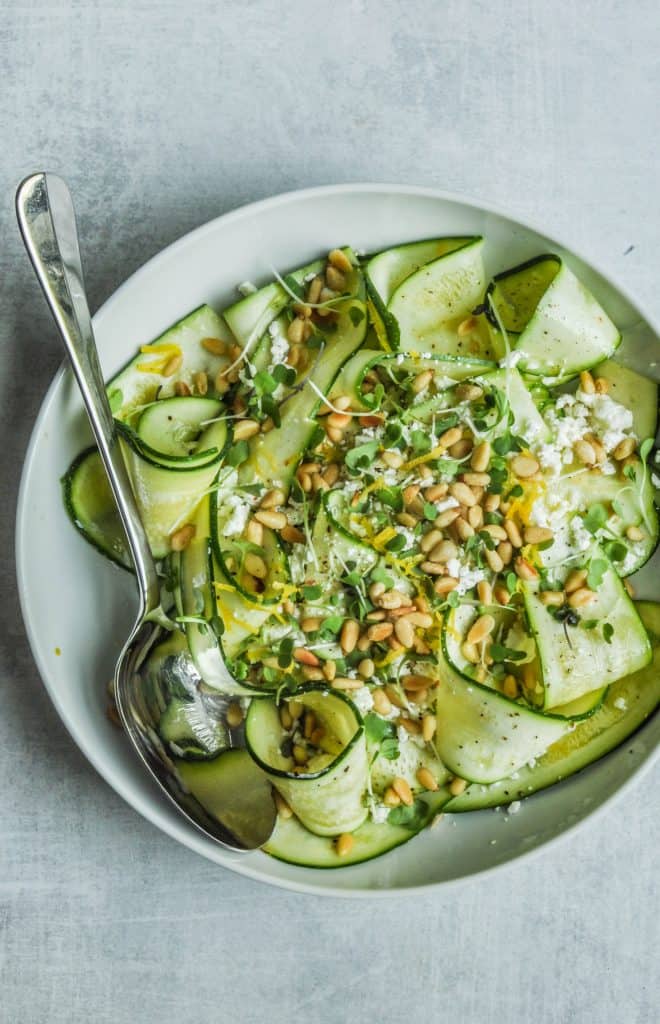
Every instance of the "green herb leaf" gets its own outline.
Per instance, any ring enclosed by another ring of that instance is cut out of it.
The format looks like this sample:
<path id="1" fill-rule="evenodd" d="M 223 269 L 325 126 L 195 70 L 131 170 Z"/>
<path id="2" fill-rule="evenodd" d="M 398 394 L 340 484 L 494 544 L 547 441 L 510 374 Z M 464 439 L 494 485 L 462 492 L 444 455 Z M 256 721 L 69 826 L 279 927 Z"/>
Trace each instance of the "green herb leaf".
<path id="1" fill-rule="evenodd" d="M 628 548 L 624 542 L 617 540 L 613 540 L 607 542 L 604 546 L 604 550 L 610 559 L 615 562 L 620 562 L 624 561 L 628 553 Z"/>
<path id="2" fill-rule="evenodd" d="M 232 467 L 237 467 L 247 460 L 249 456 L 249 446 L 247 440 L 240 440 L 229 448 L 225 460 L 226 464 Z"/>
<path id="3" fill-rule="evenodd" d="M 493 659 L 500 662 L 507 661 L 519 661 L 525 659 L 525 652 L 510 648 L 506 646 L 497 643 L 493 643 L 490 648 L 489 652 Z"/>
<path id="4" fill-rule="evenodd" d="M 403 550 L 406 545 L 406 539 L 402 534 L 398 534 L 390 539 L 385 545 L 386 550 L 395 553 Z"/>
<path id="5" fill-rule="evenodd" d="M 406 828 L 412 831 L 418 831 L 425 826 L 430 817 L 430 809 L 427 803 L 420 799 L 416 799 L 411 806 L 407 806 L 403 804 L 391 809 L 387 819 L 389 824 Z"/>
<path id="6" fill-rule="evenodd" d="M 349 316 L 352 323 L 355 328 L 361 323 L 365 316 L 364 311 L 359 307 L 354 305 L 349 308 Z"/>
<path id="7" fill-rule="evenodd" d="M 589 507 L 583 518 L 584 525 L 587 530 L 593 534 L 603 527 L 607 521 L 608 517 L 607 511 L 605 507 L 602 503 L 595 503 Z"/>
<path id="8" fill-rule="evenodd" d="M 113 388 L 108 394 L 108 399 L 111 411 L 114 414 L 120 409 L 123 403 L 123 394 L 120 388 Z"/>
<path id="9" fill-rule="evenodd" d="M 595 558 L 590 560 L 588 568 L 588 573 L 586 582 L 589 589 L 596 590 L 601 586 L 604 576 L 608 569 L 608 563 L 602 559 Z"/>
<path id="10" fill-rule="evenodd" d="M 355 447 L 346 454 L 345 461 L 346 466 L 351 470 L 356 472 L 369 466 L 374 460 L 380 448 L 380 444 L 378 440 L 373 440 Z"/>
<path id="11" fill-rule="evenodd" d="M 607 621 L 603 623 L 602 630 L 603 637 L 605 641 L 609 644 L 611 644 L 614 633 L 614 628 L 611 623 Z"/>
<path id="12" fill-rule="evenodd" d="M 379 564 L 371 571 L 371 582 L 380 582 L 384 584 L 388 590 L 394 586 L 394 580 L 392 576 L 388 574 L 384 566 Z"/>
<path id="13" fill-rule="evenodd" d="M 284 637 L 280 643 L 278 653 L 278 665 L 282 668 L 287 668 L 291 664 L 293 648 L 293 639 L 289 637 Z"/>
<path id="14" fill-rule="evenodd" d="M 429 502 L 424 502 L 423 509 L 423 515 L 426 520 L 433 521 L 437 518 L 438 514 L 438 510 L 435 505 Z"/>
<path id="15" fill-rule="evenodd" d="M 374 743 L 380 743 L 387 737 L 393 737 L 396 733 L 392 722 L 382 718 L 374 712 L 368 712 L 364 718 L 365 736 L 368 741 Z"/>
<path id="16" fill-rule="evenodd" d="M 654 442 L 654 438 L 648 437 L 650 438 L 645 439 L 640 446 L 639 454 L 643 462 L 646 462 L 649 454 L 653 447 Z"/>
<path id="17" fill-rule="evenodd" d="M 383 739 L 380 745 L 380 755 L 387 760 L 395 760 L 399 757 L 400 751 L 398 740 L 394 737 L 388 737 Z"/>

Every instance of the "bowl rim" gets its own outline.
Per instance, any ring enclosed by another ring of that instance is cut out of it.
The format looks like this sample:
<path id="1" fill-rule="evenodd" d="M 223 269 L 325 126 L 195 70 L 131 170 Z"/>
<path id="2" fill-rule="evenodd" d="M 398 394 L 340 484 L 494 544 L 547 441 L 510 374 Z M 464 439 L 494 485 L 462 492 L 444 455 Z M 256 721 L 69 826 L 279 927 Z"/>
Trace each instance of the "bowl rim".
<path id="1" fill-rule="evenodd" d="M 303 866 L 300 880 L 271 877 L 242 858 L 246 855 L 218 848 L 222 857 L 213 857 L 211 849 L 201 844 L 202 832 L 188 821 L 161 819 L 158 813 L 160 801 L 151 797 L 137 797 L 131 785 L 112 773 L 96 754 L 94 747 L 69 720 L 56 688 L 50 685 L 48 669 L 39 646 L 36 629 L 29 614 L 23 584 L 28 539 L 23 530 L 30 472 L 42 426 L 68 364 L 65 359 L 55 374 L 43 398 L 26 448 L 18 492 L 15 527 L 15 559 L 19 603 L 31 653 L 48 696 L 73 741 L 105 782 L 127 803 L 153 826 L 211 862 L 255 881 L 293 892 L 350 899 L 424 895 L 442 888 L 455 887 L 483 880 L 509 867 L 539 855 L 606 811 L 612 803 L 638 783 L 657 761 L 660 747 L 649 750 L 630 777 L 621 783 L 596 806 L 562 828 L 560 832 L 531 849 L 517 852 L 504 861 L 460 877 L 410 886 L 344 888 L 305 882 Z M 244 204 L 210 219 L 166 245 L 133 272 L 105 299 L 92 318 L 95 329 L 110 315 L 127 288 L 138 286 L 143 276 L 152 272 L 176 250 L 181 255 L 201 238 L 217 229 L 219 223 L 228 224 L 293 201 L 351 194 L 382 194 L 435 199 L 497 216 L 510 223 L 542 236 L 596 271 L 607 285 L 622 296 L 643 318 L 656 335 L 660 335 L 660 316 L 654 317 L 627 288 L 614 281 L 598 262 L 585 256 L 572 245 L 568 245 L 533 219 L 513 214 L 496 203 L 434 187 L 382 182 L 348 182 L 295 189 Z M 632 735 L 640 735 L 654 719 L 652 715 Z"/>

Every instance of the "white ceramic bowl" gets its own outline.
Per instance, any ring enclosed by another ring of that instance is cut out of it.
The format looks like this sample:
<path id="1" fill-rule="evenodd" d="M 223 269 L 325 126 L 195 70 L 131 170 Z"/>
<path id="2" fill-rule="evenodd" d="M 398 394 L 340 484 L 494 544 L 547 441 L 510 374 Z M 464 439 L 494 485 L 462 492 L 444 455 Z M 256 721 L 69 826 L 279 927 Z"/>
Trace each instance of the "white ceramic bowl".
<path id="1" fill-rule="evenodd" d="M 134 588 L 131 576 L 107 563 L 73 530 L 62 508 L 59 478 L 77 452 L 91 440 L 72 374 L 63 368 L 52 383 L 37 420 L 26 459 L 19 500 L 17 535 L 18 578 L 23 613 L 35 659 L 51 698 L 76 743 L 109 784 L 139 812 L 172 837 L 215 862 L 247 876 L 297 890 L 338 895 L 386 893 L 432 886 L 491 870 L 544 845 L 587 818 L 651 762 L 660 734 L 660 715 L 646 724 L 627 744 L 567 782 L 527 800 L 515 816 L 487 811 L 450 818 L 388 855 L 365 864 L 336 871 L 311 870 L 282 864 L 259 852 L 235 855 L 204 838 L 162 797 L 120 733 L 110 726 L 104 714 L 105 685 L 133 618 Z M 394 243 L 428 236 L 479 233 L 487 237 L 487 269 L 493 272 L 549 249 L 569 256 L 570 262 L 623 330 L 649 321 L 620 289 L 556 241 L 488 206 L 427 189 L 380 185 L 346 185 L 303 190 L 256 203 L 216 219 L 174 243 L 139 270 L 104 304 L 93 320 L 105 374 L 112 375 L 136 349 L 203 301 L 220 309 L 236 298 L 235 284 L 248 279 L 260 284 L 271 278 L 271 267 L 289 270 L 342 243 L 372 252 Z"/>

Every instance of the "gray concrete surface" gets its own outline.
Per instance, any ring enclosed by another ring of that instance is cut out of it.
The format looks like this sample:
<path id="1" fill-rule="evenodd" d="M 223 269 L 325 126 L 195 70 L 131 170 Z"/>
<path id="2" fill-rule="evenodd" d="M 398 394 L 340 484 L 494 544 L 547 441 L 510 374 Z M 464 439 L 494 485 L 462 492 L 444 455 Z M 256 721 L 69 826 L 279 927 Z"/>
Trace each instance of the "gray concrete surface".
<path id="1" fill-rule="evenodd" d="M 60 360 L 60 350 L 17 237 L 12 207 L 13 186 L 27 172 L 46 167 L 67 175 L 77 196 L 92 303 L 95 307 L 144 260 L 187 230 L 246 201 L 299 186 L 338 181 L 387 180 L 436 185 L 498 202 L 523 215 L 532 215 L 597 261 L 660 316 L 658 293 L 660 10 L 654 0 L 558 2 L 470 0 L 227 2 L 61 0 L 56 3 L 0 3 L 0 356 L 3 371 L 1 551 L 4 620 L 0 688 L 0 1019 L 5 1024 L 266 1022 L 445 1021 L 449 1024 L 645 1024 L 658 1019 L 658 770 L 597 821 L 531 863 L 512 866 L 497 877 L 421 899 L 353 903 L 295 896 L 240 879 L 175 845 L 123 804 L 74 748 L 45 695 L 27 647 L 16 599 L 12 553 L 15 497 L 25 447 L 41 398 Z"/>

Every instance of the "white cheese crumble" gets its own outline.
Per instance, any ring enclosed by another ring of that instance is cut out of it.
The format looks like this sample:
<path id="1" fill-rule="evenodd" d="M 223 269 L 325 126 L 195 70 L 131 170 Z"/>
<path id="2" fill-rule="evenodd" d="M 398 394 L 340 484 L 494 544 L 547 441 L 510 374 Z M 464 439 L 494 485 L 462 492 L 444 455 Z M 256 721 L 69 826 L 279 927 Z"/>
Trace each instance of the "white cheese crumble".
<path id="1" fill-rule="evenodd" d="M 434 503 L 438 513 L 440 513 L 446 510 L 456 507 L 460 504 L 456 498 L 451 496 L 441 499 Z"/>
<path id="2" fill-rule="evenodd" d="M 371 692 L 367 686 L 364 686 L 360 689 L 352 692 L 351 699 L 358 709 L 361 714 L 366 714 L 373 708 L 374 704 Z"/>
<path id="3" fill-rule="evenodd" d="M 523 353 L 520 351 L 512 350 L 499 361 L 500 368 L 515 368 L 523 357 Z"/>
<path id="4" fill-rule="evenodd" d="M 553 435 L 551 442 L 539 446 L 537 454 L 542 467 L 552 475 L 559 475 L 562 465 L 574 462 L 574 444 L 588 434 L 595 434 L 608 456 L 624 438 L 633 435 L 633 414 L 628 408 L 606 395 L 597 393 L 591 394 L 578 390 L 575 395 L 566 393 L 559 396 L 554 407 L 545 411 L 544 418 Z M 616 469 L 609 460 L 601 467 L 605 475 L 611 475 Z"/>
<path id="5" fill-rule="evenodd" d="M 237 290 L 240 294 L 244 296 L 248 296 L 257 292 L 257 287 L 251 281 L 247 280 L 237 285 Z"/>
<path id="6" fill-rule="evenodd" d="M 455 591 L 459 594 L 463 594 L 474 587 L 480 582 L 486 579 L 487 575 L 484 570 L 472 568 L 457 558 L 454 558 L 447 561 L 447 570 L 449 575 L 459 581 Z"/>
<path id="7" fill-rule="evenodd" d="M 372 819 L 376 824 L 383 824 L 387 822 L 390 809 L 384 804 L 376 803 L 375 801 L 371 803 L 370 812 Z"/>
<path id="8" fill-rule="evenodd" d="M 625 711 L 627 708 L 627 703 L 624 697 L 620 697 L 622 696 L 616 698 L 612 705 L 618 710 Z"/>
<path id="9" fill-rule="evenodd" d="M 229 510 L 230 514 L 223 527 L 223 531 L 224 535 L 230 537 L 238 535 L 242 533 L 246 525 L 249 515 L 251 507 L 249 503 L 242 500 L 240 496 L 233 494 L 229 494 L 225 500 L 223 510 Z"/>
<path id="10" fill-rule="evenodd" d="M 274 366 L 285 362 L 290 348 L 289 343 L 285 335 L 281 333 L 271 335 L 270 363 L 269 372 L 272 372 Z"/>
<path id="11" fill-rule="evenodd" d="M 514 814 L 518 812 L 521 807 L 521 803 L 518 799 L 509 804 L 507 810 L 510 814 Z"/>

